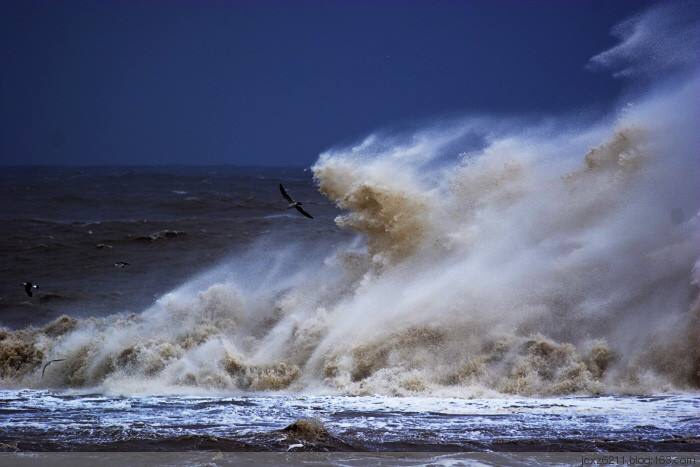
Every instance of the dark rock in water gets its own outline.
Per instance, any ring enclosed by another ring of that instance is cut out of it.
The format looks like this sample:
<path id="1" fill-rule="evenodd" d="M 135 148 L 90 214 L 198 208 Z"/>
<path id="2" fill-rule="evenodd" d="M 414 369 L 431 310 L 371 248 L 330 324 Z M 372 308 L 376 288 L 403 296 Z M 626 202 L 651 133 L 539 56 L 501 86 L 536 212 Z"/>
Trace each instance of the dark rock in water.
<path id="1" fill-rule="evenodd" d="M 287 436 L 285 442 L 289 444 L 300 444 L 303 446 L 296 446 L 294 450 L 305 451 L 348 451 L 361 450 L 331 435 L 320 420 L 311 418 L 306 418 L 297 420 L 280 431 Z M 285 448 L 281 446 L 276 449 Z"/>
<path id="2" fill-rule="evenodd" d="M 320 420 L 308 418 L 310 419 L 300 419 L 289 425 L 282 430 L 290 436 L 303 440 L 312 442 L 327 439 L 331 436 L 326 429 Z"/>

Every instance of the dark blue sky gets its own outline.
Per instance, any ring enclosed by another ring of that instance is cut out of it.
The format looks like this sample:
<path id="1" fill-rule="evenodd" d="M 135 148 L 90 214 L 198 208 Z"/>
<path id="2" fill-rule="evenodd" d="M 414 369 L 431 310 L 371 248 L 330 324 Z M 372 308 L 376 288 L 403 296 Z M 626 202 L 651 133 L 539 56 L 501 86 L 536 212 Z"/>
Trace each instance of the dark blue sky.
<path id="1" fill-rule="evenodd" d="M 638 1 L 527 1 L 523 0 L 453 1 L 190 1 L 1 1 L 0 6 L 0 161 L 4 164 L 174 164 L 309 165 L 321 151 L 336 144 L 351 141 L 379 128 L 455 113 L 554 113 L 582 109 L 601 109 L 615 101 L 624 83 L 605 73 L 593 73 L 584 69 L 589 57 L 616 43 L 609 31 L 614 24 L 651 4 Z"/>

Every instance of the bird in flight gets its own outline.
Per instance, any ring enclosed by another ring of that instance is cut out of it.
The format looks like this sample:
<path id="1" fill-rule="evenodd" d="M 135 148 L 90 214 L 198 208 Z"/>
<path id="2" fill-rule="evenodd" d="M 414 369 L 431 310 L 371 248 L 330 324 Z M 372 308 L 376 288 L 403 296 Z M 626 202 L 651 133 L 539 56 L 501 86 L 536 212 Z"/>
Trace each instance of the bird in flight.
<path id="1" fill-rule="evenodd" d="M 43 379 L 46 369 L 50 364 L 54 362 L 59 362 L 67 360 L 64 358 L 61 359 L 54 359 L 49 361 L 45 364 L 44 365 L 42 369 L 42 379 Z"/>
<path id="2" fill-rule="evenodd" d="M 114 263 L 114 266 L 119 268 L 123 268 L 130 265 L 130 263 L 122 261 L 121 261 Z"/>
<path id="3" fill-rule="evenodd" d="M 29 281 L 22 283 L 22 284 L 26 293 L 29 297 L 33 297 L 33 289 L 37 289 L 38 287 L 39 286 L 35 284 L 30 281 Z"/>
<path id="4" fill-rule="evenodd" d="M 280 182 L 279 187 L 280 191 L 285 200 L 288 201 L 289 204 L 287 209 L 294 208 L 307 218 L 313 219 L 313 217 L 301 207 L 303 203 L 296 201 L 289 195 L 284 186 Z"/>

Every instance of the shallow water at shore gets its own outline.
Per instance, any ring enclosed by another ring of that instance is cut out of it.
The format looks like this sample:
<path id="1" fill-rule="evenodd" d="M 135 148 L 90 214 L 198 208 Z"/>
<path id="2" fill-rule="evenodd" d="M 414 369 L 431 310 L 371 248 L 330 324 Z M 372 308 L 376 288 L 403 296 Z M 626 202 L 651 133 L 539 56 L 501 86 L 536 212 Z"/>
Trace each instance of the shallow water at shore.
<path id="1" fill-rule="evenodd" d="M 98 394 L 28 390 L 2 390 L 0 395 L 0 448 L 4 451 L 92 451 L 170 451 L 174 450 L 271 451 L 303 450 L 322 451 L 618 451 L 700 451 L 700 395 L 568 397 L 535 399 L 524 398 L 468 399 L 421 397 L 354 397 L 327 395 L 174 396 L 168 395 L 125 397 Z M 297 419 L 316 419 L 324 425 L 323 434 L 283 431 Z"/>

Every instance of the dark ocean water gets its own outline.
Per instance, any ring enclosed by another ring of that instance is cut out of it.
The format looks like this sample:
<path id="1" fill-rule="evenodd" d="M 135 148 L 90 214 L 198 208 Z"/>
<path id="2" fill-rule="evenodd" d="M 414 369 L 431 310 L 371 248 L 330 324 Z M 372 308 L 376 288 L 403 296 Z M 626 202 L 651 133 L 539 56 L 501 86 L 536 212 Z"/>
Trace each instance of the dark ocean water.
<path id="1" fill-rule="evenodd" d="M 14 328 L 51 321 L 62 314 L 77 316 L 99 316 L 111 313 L 141 311 L 162 294 L 185 281 L 188 277 L 221 262 L 228 255 L 245 248 L 260 236 L 275 232 L 287 233 L 304 239 L 327 238 L 340 234 L 332 221 L 337 211 L 314 187 L 310 172 L 303 169 L 212 167 L 143 168 L 139 167 L 87 168 L 21 167 L 3 169 L 0 173 L 0 309 L 0 325 Z M 281 181 L 316 217 L 312 222 L 287 209 L 277 186 Z M 20 283 L 31 280 L 41 286 L 32 298 L 27 297 Z M 131 264 L 121 270 L 113 265 L 120 260 Z"/>

